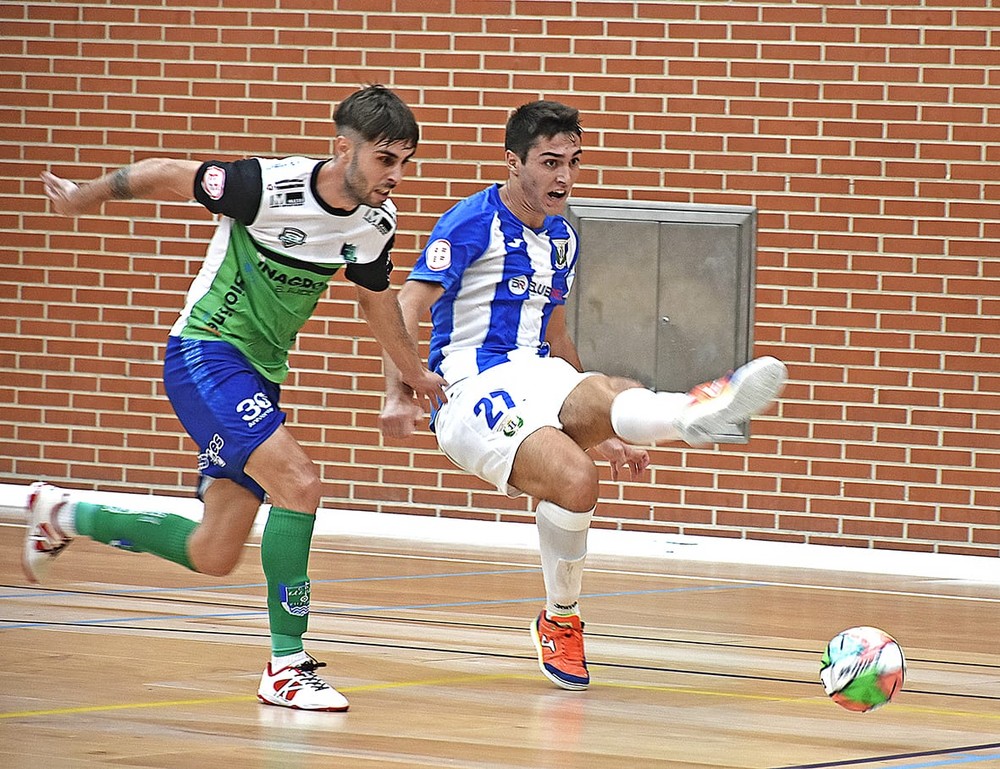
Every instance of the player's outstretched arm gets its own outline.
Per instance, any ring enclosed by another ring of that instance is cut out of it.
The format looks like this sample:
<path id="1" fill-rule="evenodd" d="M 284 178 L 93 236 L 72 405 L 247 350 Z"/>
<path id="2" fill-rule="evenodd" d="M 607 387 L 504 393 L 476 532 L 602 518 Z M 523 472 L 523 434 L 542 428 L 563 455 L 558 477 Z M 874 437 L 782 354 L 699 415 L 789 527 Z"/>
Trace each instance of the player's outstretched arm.
<path id="1" fill-rule="evenodd" d="M 40 174 L 44 190 L 56 213 L 67 216 L 77 216 L 97 211 L 106 202 L 113 200 L 146 199 L 192 199 L 195 174 L 202 163 L 196 161 L 162 158 L 151 158 L 138 161 L 89 182 L 78 184 L 47 171 Z"/>
<path id="2" fill-rule="evenodd" d="M 424 413 L 423 407 L 417 399 L 413 388 L 405 382 L 399 368 L 388 355 L 384 355 L 385 385 L 386 396 L 380 418 L 380 426 L 384 436 L 392 438 L 405 438 L 412 435 Z M 407 281 L 399 292 L 398 302 L 405 327 L 410 339 L 419 340 L 419 323 L 421 318 L 426 316 L 431 306 L 444 290 L 439 285 L 417 281 Z M 432 401 L 431 406 L 437 405 Z"/>
<path id="3" fill-rule="evenodd" d="M 407 329 L 399 303 L 393 289 L 375 293 L 358 285 L 358 297 L 359 305 L 376 339 L 383 349 L 386 371 L 387 395 L 391 386 L 397 397 L 403 393 L 403 387 L 409 388 L 410 398 L 425 399 L 432 404 L 448 400 L 444 392 L 445 382 L 443 378 L 425 368 L 420 358 L 416 342 Z"/>

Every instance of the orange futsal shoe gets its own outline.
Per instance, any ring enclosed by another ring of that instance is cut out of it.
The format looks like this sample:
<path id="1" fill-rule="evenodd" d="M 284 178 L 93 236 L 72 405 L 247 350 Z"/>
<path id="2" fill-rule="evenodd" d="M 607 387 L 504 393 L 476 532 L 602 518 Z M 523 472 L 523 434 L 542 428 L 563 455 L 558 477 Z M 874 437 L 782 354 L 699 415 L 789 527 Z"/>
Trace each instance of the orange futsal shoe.
<path id="1" fill-rule="evenodd" d="M 538 654 L 539 666 L 542 673 L 559 687 L 569 690 L 584 690 L 589 686 L 590 678 L 584 653 L 583 632 L 584 625 L 579 616 L 561 616 L 554 619 L 548 617 L 544 609 L 531 625 L 531 634 Z"/>

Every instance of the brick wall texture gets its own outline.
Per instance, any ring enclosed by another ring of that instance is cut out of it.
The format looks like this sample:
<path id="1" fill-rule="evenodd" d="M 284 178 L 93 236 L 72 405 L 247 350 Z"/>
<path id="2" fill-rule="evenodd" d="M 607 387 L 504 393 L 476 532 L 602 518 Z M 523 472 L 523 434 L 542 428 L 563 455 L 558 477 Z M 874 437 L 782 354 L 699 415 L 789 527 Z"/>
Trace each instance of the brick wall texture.
<path id="1" fill-rule="evenodd" d="M 117 202 L 98 215 L 71 220 L 52 215 L 37 180 L 43 168 L 82 181 L 141 158 L 166 155 L 197 159 L 330 154 L 332 106 L 361 84 L 382 81 L 411 103 L 424 131 L 417 161 L 395 198 L 402 218 L 393 283 L 400 285 L 437 216 L 458 199 L 502 177 L 502 127 L 511 108 L 535 98 L 557 98 L 581 108 L 587 134 L 578 196 L 757 206 L 759 213 L 755 351 L 787 360 L 792 378 L 779 406 L 754 423 L 751 443 L 698 450 L 676 445 L 654 450 L 651 480 L 613 483 L 606 468 L 595 526 L 671 533 L 997 556 L 1000 549 L 1000 11 L 991 0 L 901 2 L 644 2 L 565 0 L 130 0 L 6 3 L 0 6 L 0 91 L 2 95 L 0 291 L 0 481 L 22 483 L 39 477 L 81 488 L 188 494 L 196 479 L 195 454 L 163 395 L 159 368 L 166 336 L 213 228 L 210 214 L 193 203 Z M 301 336 L 283 399 L 296 434 L 322 468 L 326 507 L 516 521 L 531 521 L 531 500 L 504 498 L 448 463 L 426 431 L 409 444 L 382 441 L 376 426 L 382 385 L 379 351 L 359 317 L 350 284 L 340 277 Z"/>

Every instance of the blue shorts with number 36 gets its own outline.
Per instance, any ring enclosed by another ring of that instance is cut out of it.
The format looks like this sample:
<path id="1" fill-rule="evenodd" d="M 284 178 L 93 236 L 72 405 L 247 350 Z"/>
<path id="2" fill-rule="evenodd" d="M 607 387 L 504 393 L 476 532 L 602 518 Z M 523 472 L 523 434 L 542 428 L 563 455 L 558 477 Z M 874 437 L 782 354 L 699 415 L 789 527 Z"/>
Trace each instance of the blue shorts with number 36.
<path id="1" fill-rule="evenodd" d="M 280 387 L 262 376 L 235 347 L 224 341 L 191 339 L 170 336 L 167 343 L 164 367 L 164 382 L 167 395 L 184 428 L 199 446 L 198 467 L 203 475 L 215 478 L 227 478 L 246 488 L 263 501 L 265 493 L 261 486 L 244 472 L 245 464 L 254 450 L 283 424 L 286 415 L 279 409 Z"/>

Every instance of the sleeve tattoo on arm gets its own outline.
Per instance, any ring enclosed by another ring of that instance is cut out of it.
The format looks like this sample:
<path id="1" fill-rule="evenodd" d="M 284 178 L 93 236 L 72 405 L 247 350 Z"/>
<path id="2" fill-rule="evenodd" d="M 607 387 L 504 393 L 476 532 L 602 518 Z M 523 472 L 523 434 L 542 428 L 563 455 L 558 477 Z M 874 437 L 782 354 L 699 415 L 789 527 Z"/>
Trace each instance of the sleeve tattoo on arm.
<path id="1" fill-rule="evenodd" d="M 127 200 L 134 198 L 129 181 L 130 166 L 124 166 L 116 171 L 111 177 L 109 181 L 110 189 L 114 199 Z"/>

